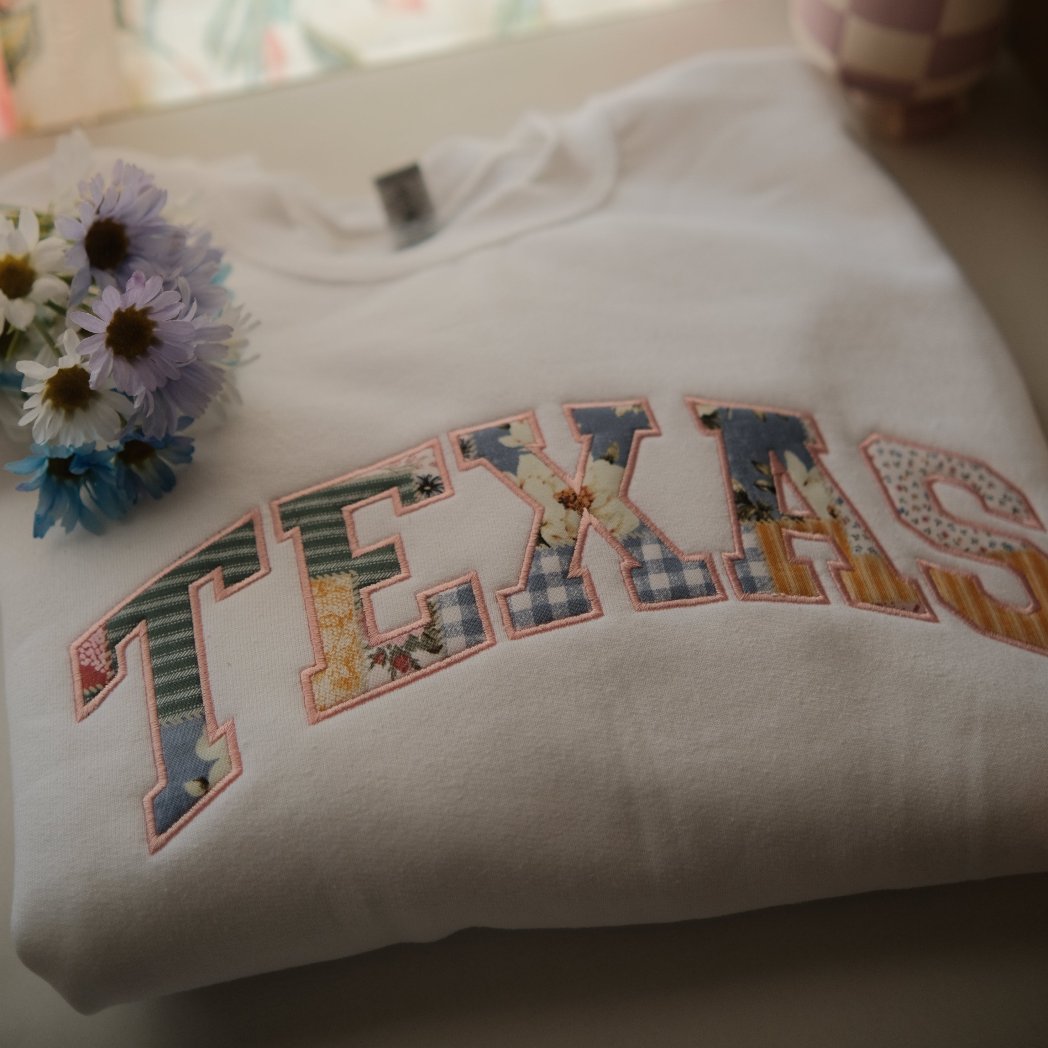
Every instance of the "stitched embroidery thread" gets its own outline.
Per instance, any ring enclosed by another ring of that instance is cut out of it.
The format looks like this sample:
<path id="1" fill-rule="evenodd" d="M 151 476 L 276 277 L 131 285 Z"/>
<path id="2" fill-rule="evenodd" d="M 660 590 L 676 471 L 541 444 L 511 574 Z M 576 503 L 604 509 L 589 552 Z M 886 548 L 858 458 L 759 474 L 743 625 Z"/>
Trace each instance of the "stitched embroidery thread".
<path id="1" fill-rule="evenodd" d="M 826 450 L 814 420 L 810 415 L 688 398 L 700 430 L 718 440 L 737 548 L 725 556 L 729 576 L 740 600 L 782 600 L 825 603 L 827 598 L 809 560 L 796 557 L 793 544 L 796 539 L 822 539 L 831 542 L 841 559 L 829 563 L 831 574 L 845 600 L 856 607 L 934 620 L 918 585 L 900 574 L 818 457 Z M 792 505 L 802 502 L 807 509 L 791 510 Z"/>
<path id="2" fill-rule="evenodd" d="M 1045 529 L 1024 494 L 984 462 L 936 448 L 874 434 L 861 446 L 899 520 L 937 550 L 1008 569 L 1021 579 L 1031 599 L 1025 608 L 1014 607 L 988 594 L 977 574 L 955 571 L 923 560 L 920 564 L 939 598 L 964 621 L 983 634 L 1039 652 L 1048 652 L 1048 557 L 1038 546 L 1013 532 L 999 531 L 963 520 L 945 509 L 935 493 L 935 484 L 952 484 L 975 495 L 985 512 L 1016 525 L 1041 531 Z"/>
<path id="3" fill-rule="evenodd" d="M 70 646 L 77 720 L 92 715 L 127 675 L 127 646 L 137 637 L 143 670 L 158 781 L 143 799 L 149 851 L 156 851 L 240 774 L 241 768 L 233 721 L 218 725 L 212 703 L 200 617 L 199 590 L 212 582 L 216 600 L 222 600 L 269 573 L 257 510 L 210 539 L 158 575 L 90 628 Z"/>
<path id="4" fill-rule="evenodd" d="M 573 480 L 542 451 L 546 445 L 533 412 L 450 433 L 460 469 L 484 466 L 534 509 L 534 521 L 518 584 L 497 594 L 508 634 L 513 638 L 598 617 L 603 613 L 589 574 L 580 562 L 589 528 L 594 527 L 619 554 L 623 578 L 633 606 L 640 611 L 725 599 L 706 553 L 683 555 L 629 499 L 627 493 L 641 439 L 661 433 L 646 401 L 568 405 L 565 409 L 573 435 L 583 446 Z"/>
<path id="5" fill-rule="evenodd" d="M 360 549 L 353 518 L 354 510 L 382 499 L 392 499 L 395 514 L 410 513 L 454 494 L 439 445 L 435 439 L 404 454 L 272 502 L 278 537 L 294 539 L 303 594 L 316 662 L 302 672 L 302 688 L 310 723 L 451 665 L 496 643 L 476 574 L 471 573 L 418 595 L 419 619 L 408 626 L 382 635 L 376 624 L 370 595 L 374 590 L 411 578 L 400 536 Z"/>

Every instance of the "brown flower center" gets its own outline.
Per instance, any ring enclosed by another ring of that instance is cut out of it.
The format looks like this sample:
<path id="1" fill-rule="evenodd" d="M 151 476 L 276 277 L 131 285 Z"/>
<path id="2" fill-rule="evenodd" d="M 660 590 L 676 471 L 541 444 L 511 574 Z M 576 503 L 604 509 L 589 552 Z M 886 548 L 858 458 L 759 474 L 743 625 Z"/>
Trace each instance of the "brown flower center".
<path id="1" fill-rule="evenodd" d="M 102 218 L 94 221 L 85 235 L 84 246 L 91 267 L 107 271 L 115 270 L 127 257 L 129 252 L 129 240 L 125 226 L 121 223 L 110 218 Z"/>
<path id="2" fill-rule="evenodd" d="M 106 331 L 106 345 L 114 355 L 129 361 L 134 361 L 146 354 L 153 344 L 156 325 L 147 311 L 136 307 L 128 307 L 114 311 Z"/>
<path id="3" fill-rule="evenodd" d="M 66 367 L 59 370 L 47 380 L 42 395 L 42 399 L 68 415 L 87 407 L 96 393 L 90 388 L 88 371 L 81 367 Z"/>
<path id="4" fill-rule="evenodd" d="M 568 487 L 554 494 L 555 500 L 567 509 L 580 514 L 591 507 L 595 499 L 595 494 L 584 484 L 577 493 Z"/>
<path id="5" fill-rule="evenodd" d="M 72 460 L 72 456 L 61 458 L 50 458 L 48 461 L 47 471 L 50 476 L 55 477 L 61 480 L 67 480 L 76 479 L 76 475 L 71 471 L 70 466 Z"/>
<path id="6" fill-rule="evenodd" d="M 130 466 L 136 466 L 146 461 L 156 453 L 155 448 L 145 441 L 129 440 L 117 454 L 119 460 Z"/>
<path id="7" fill-rule="evenodd" d="M 29 263 L 27 256 L 14 256 L 7 254 L 0 261 L 0 290 L 9 299 L 20 299 L 26 297 L 32 290 L 37 273 Z"/>

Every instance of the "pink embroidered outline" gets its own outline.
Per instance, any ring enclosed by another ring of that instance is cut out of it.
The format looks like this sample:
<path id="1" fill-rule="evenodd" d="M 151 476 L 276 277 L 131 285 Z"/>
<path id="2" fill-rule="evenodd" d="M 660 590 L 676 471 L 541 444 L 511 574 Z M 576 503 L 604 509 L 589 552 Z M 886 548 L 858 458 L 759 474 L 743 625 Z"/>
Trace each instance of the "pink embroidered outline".
<path id="1" fill-rule="evenodd" d="M 463 471 L 479 467 L 485 467 L 518 498 L 528 503 L 533 508 L 533 520 L 523 563 L 516 585 L 495 592 L 503 622 L 509 639 L 518 639 L 600 618 L 604 613 L 589 571 L 581 563 L 590 526 L 594 527 L 620 558 L 620 568 L 630 601 L 635 610 L 646 611 L 716 602 L 727 599 L 711 553 L 684 554 L 626 494 L 634 472 L 641 442 L 646 436 L 660 436 L 661 432 L 647 398 L 636 399 L 570 403 L 562 406 L 573 439 L 581 446 L 574 480 L 544 452 L 546 444 L 534 410 L 481 424 L 449 431 L 449 437 L 458 468 Z M 460 437 L 472 435 L 476 431 L 524 421 L 530 428 L 535 442 L 524 446 L 575 493 L 581 489 L 590 459 L 593 436 L 581 434 L 571 413 L 575 409 L 631 407 L 637 405 L 644 408 L 650 427 L 634 431 L 617 498 L 664 543 L 669 550 L 683 562 L 705 562 L 716 592 L 709 596 L 648 603 L 640 601 L 630 572 L 635 568 L 643 567 L 587 508 L 582 512 L 567 577 L 580 579 L 592 609 L 588 613 L 520 629 L 514 628 L 508 605 L 509 597 L 526 591 L 544 512 L 542 505 L 485 459 L 464 459 L 459 442 Z"/>
<path id="2" fill-rule="evenodd" d="M 411 572 L 401 534 L 397 533 L 365 547 L 359 547 L 353 515 L 357 510 L 390 498 L 395 517 L 414 512 L 454 495 L 440 441 L 435 438 L 375 463 L 272 500 L 270 508 L 278 541 L 293 540 L 300 583 L 315 662 L 301 671 L 300 678 L 307 721 L 311 725 L 450 666 L 493 646 L 496 640 L 477 572 L 471 571 L 455 579 L 416 593 L 416 601 L 421 617 L 412 623 L 383 633 L 377 628 L 371 592 L 411 579 Z M 358 589 L 364 618 L 365 639 L 369 647 L 394 642 L 418 629 L 423 629 L 433 621 L 426 604 L 427 598 L 456 588 L 466 582 L 470 583 L 484 631 L 485 641 L 412 672 L 322 710 L 317 708 L 312 682 L 314 677 L 327 668 L 327 664 L 299 526 L 285 531 L 280 516 L 280 506 L 295 499 L 392 467 L 410 456 L 429 450 L 433 451 L 445 491 L 405 507 L 395 484 L 371 497 L 341 508 L 351 554 L 356 557 L 393 543 L 401 570 L 398 576 Z"/>
<path id="3" fill-rule="evenodd" d="M 799 555 L 794 544 L 798 540 L 826 542 L 834 555 L 842 552 L 832 537 L 780 526 L 790 562 L 808 572 L 818 595 L 811 597 L 793 596 L 786 594 L 747 593 L 741 588 L 734 565 L 745 557 L 739 517 L 735 510 L 730 468 L 723 436 L 706 428 L 701 421 L 698 406 L 735 408 L 768 414 L 788 415 L 801 419 L 810 430 L 815 442 L 807 445 L 821 470 L 864 528 L 888 567 L 914 589 L 924 610 L 913 612 L 902 609 L 851 600 L 841 580 L 841 573 L 852 570 L 845 560 L 834 557 L 826 562 L 838 592 L 848 607 L 936 623 L 937 618 L 918 581 L 900 571 L 887 553 L 871 527 L 821 458 L 828 450 L 813 413 L 696 396 L 684 396 L 694 423 L 701 436 L 716 439 L 728 511 L 731 517 L 735 546 L 733 551 L 724 553 L 729 581 L 737 598 L 742 601 L 780 602 L 802 604 L 829 604 L 829 598 L 811 559 Z M 776 479 L 776 491 L 780 512 L 785 512 L 784 496 L 777 483 L 781 475 L 788 478 L 793 494 L 810 511 L 800 515 L 821 521 L 789 476 L 777 453 L 772 449 L 769 456 L 771 468 Z"/>
<path id="4" fill-rule="evenodd" d="M 1025 608 L 1010 604 L 988 593 L 981 578 L 975 572 L 966 572 L 917 556 L 916 561 L 933 591 L 949 612 L 968 627 L 992 640 L 1008 644 L 1043 655 L 1048 654 L 1046 649 L 985 629 L 961 614 L 940 590 L 932 575 L 933 571 L 973 581 L 986 600 L 1019 614 L 1032 615 L 1044 609 L 1024 576 L 1005 562 L 985 554 L 957 550 L 938 544 L 899 513 L 888 486 L 873 461 L 869 445 L 883 441 L 973 463 L 991 474 L 1022 501 L 1025 515 L 1022 521 L 991 509 L 978 491 L 953 478 L 935 472 L 921 479 L 934 511 L 948 519 L 1022 545 L 1048 557 L 1048 553 L 1025 537 L 957 516 L 946 509 L 935 493 L 934 483 L 945 483 L 957 487 L 975 497 L 987 514 L 1031 529 L 1046 530 L 1029 499 L 1021 489 L 982 459 L 933 445 L 873 432 L 860 444 L 865 461 L 876 479 L 896 520 L 915 534 L 925 543 L 950 556 L 984 563 L 997 569 L 1008 570 L 1020 580 L 1029 597 L 1029 602 Z"/>
<path id="5" fill-rule="evenodd" d="M 256 508 L 211 536 L 156 574 L 82 633 L 69 647 L 75 690 L 75 715 L 78 723 L 95 711 L 127 676 L 126 648 L 136 638 L 139 643 L 157 782 L 143 798 L 148 850 L 153 855 L 179 832 L 240 776 L 243 771 L 233 718 L 220 725 L 215 714 L 202 627 L 199 591 L 209 583 L 214 583 L 214 598 L 217 603 L 270 574 L 270 565 L 261 522 L 261 510 Z M 163 833 L 157 834 L 152 802 L 170 783 L 164 761 L 152 663 L 145 618 L 116 645 L 117 670 L 112 680 L 87 703 L 83 703 L 83 689 L 78 655 L 79 647 L 119 611 L 176 568 L 251 520 L 253 525 L 260 569 L 231 587 L 225 586 L 221 565 L 188 585 L 194 640 L 209 747 L 225 738 L 232 770 Z"/>

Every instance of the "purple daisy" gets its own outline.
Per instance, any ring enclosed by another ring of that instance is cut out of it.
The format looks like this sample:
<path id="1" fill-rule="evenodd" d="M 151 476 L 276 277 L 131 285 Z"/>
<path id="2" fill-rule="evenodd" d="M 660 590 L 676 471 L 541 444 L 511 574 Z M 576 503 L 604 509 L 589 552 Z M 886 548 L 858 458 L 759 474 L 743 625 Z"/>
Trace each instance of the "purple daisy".
<path id="1" fill-rule="evenodd" d="M 135 420 L 145 438 L 157 439 L 182 429 L 203 414 L 212 400 L 222 388 L 225 380 L 225 373 L 221 367 L 205 360 L 196 359 L 179 369 L 178 379 L 150 391 L 144 391 L 134 398 Z"/>
<path id="2" fill-rule="evenodd" d="M 223 251 L 211 245 L 210 232 L 198 231 L 186 241 L 183 249 L 174 264 L 174 268 L 167 282 L 168 287 L 178 286 L 182 280 L 188 285 L 189 295 L 197 304 L 200 310 L 206 313 L 220 313 L 231 300 L 231 294 L 221 283 L 223 276 Z"/>
<path id="3" fill-rule="evenodd" d="M 100 174 L 80 184 L 81 197 L 76 216 L 56 216 L 55 224 L 60 234 L 72 243 L 66 262 L 75 271 L 70 290 L 70 300 L 74 304 L 82 300 L 92 283 L 105 287 L 124 281 L 136 270 L 150 275 L 173 270 L 186 243 L 185 233 L 163 219 L 160 214 L 167 201 L 167 193 L 155 185 L 152 177 L 136 166 L 117 160 L 108 187 Z"/>
<path id="4" fill-rule="evenodd" d="M 91 334 L 79 344 L 77 351 L 86 357 L 92 387 L 97 388 L 108 382 L 120 392 L 136 398 L 152 392 L 179 377 L 180 371 L 197 357 L 197 349 L 207 345 L 179 292 L 173 289 L 164 290 L 162 278 L 135 272 L 130 278 L 123 294 L 114 286 L 106 287 L 91 304 L 93 311 L 75 310 L 70 312 L 69 318 Z"/>

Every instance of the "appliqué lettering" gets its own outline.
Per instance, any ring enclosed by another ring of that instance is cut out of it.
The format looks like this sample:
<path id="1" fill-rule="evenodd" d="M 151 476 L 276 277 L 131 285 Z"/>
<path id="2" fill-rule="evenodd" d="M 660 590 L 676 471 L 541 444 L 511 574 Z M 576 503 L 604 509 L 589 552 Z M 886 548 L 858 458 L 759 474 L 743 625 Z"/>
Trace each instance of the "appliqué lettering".
<path id="1" fill-rule="evenodd" d="M 702 431 L 718 439 L 736 538 L 736 551 L 724 556 L 738 597 L 744 600 L 781 600 L 824 603 L 827 599 L 809 561 L 797 558 L 792 544 L 798 539 L 830 540 L 841 559 L 830 563 L 832 576 L 846 602 L 857 607 L 926 619 L 933 617 L 917 584 L 898 573 L 858 512 L 817 457 L 826 450 L 813 417 L 803 414 L 687 398 Z M 810 512 L 790 512 L 789 495 L 799 497 Z"/>
<path id="2" fill-rule="evenodd" d="M 361 548 L 353 514 L 366 505 L 389 498 L 396 516 L 414 512 L 454 495 L 440 444 L 434 439 L 412 450 L 271 502 L 277 535 L 294 543 L 315 662 L 301 673 L 307 721 L 315 722 L 455 664 L 494 645 L 495 637 L 475 571 L 417 594 L 419 619 L 385 634 L 378 629 L 370 597 L 376 590 L 411 578 L 400 535 Z M 516 638 L 598 617 L 602 608 L 581 557 L 591 527 L 617 552 L 630 602 L 639 612 L 726 600 L 708 553 L 684 554 L 627 496 L 641 439 L 661 433 L 646 400 L 569 404 L 565 410 L 572 434 L 582 447 L 573 478 L 547 457 L 537 419 L 532 411 L 449 434 L 460 469 L 484 467 L 533 509 L 533 524 L 517 585 L 496 593 L 508 635 Z M 127 675 L 127 646 L 138 638 L 158 781 L 144 798 L 149 851 L 157 851 L 241 773 L 233 721 L 218 724 L 213 708 L 200 620 L 199 589 L 211 582 L 219 601 L 270 572 L 257 510 L 185 555 L 90 627 L 71 646 L 77 720 L 92 714 Z M 802 413 L 686 398 L 701 433 L 717 439 L 737 546 L 723 555 L 737 599 L 825 603 L 827 598 L 809 561 L 795 557 L 793 543 L 807 538 L 830 542 L 839 557 L 829 568 L 846 602 L 853 607 L 936 621 L 918 585 L 900 573 L 818 457 L 826 451 L 813 417 Z M 936 483 L 954 484 L 974 494 L 987 512 L 1020 527 L 1044 529 L 1024 494 L 984 463 L 945 451 L 874 434 L 861 446 L 899 520 L 938 550 L 1007 568 L 1022 580 L 1032 600 L 1019 609 L 989 595 L 976 575 L 920 562 L 937 596 L 963 621 L 990 638 L 1048 654 L 1048 554 L 1015 532 L 998 532 L 960 519 L 944 509 L 933 491 Z"/>
<path id="3" fill-rule="evenodd" d="M 483 465 L 534 509 L 534 522 L 518 585 L 497 594 L 508 634 L 513 638 L 598 617 L 603 613 L 588 571 L 580 563 L 589 527 L 594 527 L 619 553 L 623 578 L 634 607 L 641 611 L 725 599 L 706 554 L 683 555 L 626 495 L 642 438 L 660 433 L 649 406 L 643 400 L 597 404 L 568 405 L 565 409 L 575 439 L 584 444 L 573 480 L 543 453 L 544 441 L 533 412 L 450 433 L 461 469 Z"/>
<path id="4" fill-rule="evenodd" d="M 1043 653 L 1048 651 L 1048 556 L 1036 545 L 1015 533 L 990 529 L 965 521 L 945 510 L 934 491 L 936 483 L 951 484 L 973 493 L 987 513 L 1021 527 L 1045 530 L 1024 494 L 983 462 L 943 450 L 874 434 L 861 445 L 900 521 L 936 549 L 1009 569 L 1021 579 L 1031 599 L 1027 608 L 1016 608 L 989 595 L 976 574 L 955 571 L 924 561 L 922 567 L 940 599 L 965 622 L 987 636 Z"/>
<path id="5" fill-rule="evenodd" d="M 376 626 L 370 592 L 411 577 L 399 535 L 365 549 L 359 547 L 353 519 L 355 509 L 389 497 L 398 516 L 451 496 L 453 492 L 438 442 L 434 440 L 405 454 L 275 501 L 272 508 L 280 538 L 294 538 L 315 661 L 301 676 L 308 718 L 311 723 L 450 665 L 495 643 L 477 576 L 473 572 L 418 596 L 420 618 L 409 626 L 383 635 Z"/>
<path id="6" fill-rule="evenodd" d="M 219 601 L 269 573 L 258 510 L 204 543 L 143 586 L 72 643 L 71 652 L 77 720 L 92 715 L 127 675 L 127 645 L 137 637 L 142 662 L 158 782 L 143 799 L 149 851 L 156 851 L 241 773 L 233 721 L 218 725 L 212 704 L 200 618 L 199 590 L 211 581 Z"/>

